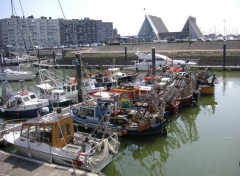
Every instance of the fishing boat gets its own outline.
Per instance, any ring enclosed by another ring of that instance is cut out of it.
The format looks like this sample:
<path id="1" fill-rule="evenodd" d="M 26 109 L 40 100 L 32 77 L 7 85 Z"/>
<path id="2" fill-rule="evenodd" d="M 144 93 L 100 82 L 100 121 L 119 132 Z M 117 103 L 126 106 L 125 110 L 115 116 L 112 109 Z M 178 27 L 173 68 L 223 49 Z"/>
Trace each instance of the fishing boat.
<path id="1" fill-rule="evenodd" d="M 97 173 L 99 172 L 111 162 L 114 157 L 118 152 L 119 144 L 118 137 L 115 133 L 107 138 L 99 139 L 94 137 L 90 134 L 81 132 L 80 131 L 74 132 L 74 127 L 72 118 L 69 112 L 69 108 L 65 109 L 59 109 L 55 112 L 42 116 L 30 119 L 22 123 L 21 130 L 20 132 L 10 132 L 4 135 L 4 139 L 9 143 L 13 144 L 17 149 L 18 152 L 23 155 L 28 157 L 33 158 L 44 161 L 51 162 L 62 165 L 67 166 L 74 166 L 75 169 L 80 169 L 90 171 Z"/>
<path id="2" fill-rule="evenodd" d="M 40 87 L 44 88 L 47 82 L 49 85 L 49 86 L 53 87 L 57 89 L 62 90 L 66 93 L 65 94 L 64 96 L 66 96 L 65 101 L 67 98 L 68 102 L 70 98 L 72 103 L 77 103 L 78 101 L 78 97 L 77 82 L 75 78 L 73 77 L 66 76 L 64 78 L 49 70 L 45 69 L 40 69 L 37 74 L 37 81 L 39 85 L 43 85 Z M 67 103 L 66 100 L 65 102 Z"/>
<path id="3" fill-rule="evenodd" d="M 74 122 L 79 125 L 77 126 L 83 127 L 86 129 L 94 129 L 98 133 L 102 133 L 104 132 L 110 134 L 116 133 L 119 136 L 123 136 L 124 134 L 123 128 L 119 125 L 117 124 L 111 123 L 110 114 L 112 111 L 109 109 L 112 105 L 109 104 L 110 101 L 106 102 L 107 101 L 97 102 L 95 98 L 91 98 L 87 100 L 86 100 L 81 103 L 78 104 L 78 108 L 71 108 L 71 111 Z"/>
<path id="4" fill-rule="evenodd" d="M 101 73 L 96 74 L 92 75 L 91 74 L 91 78 L 96 79 L 96 80 L 100 85 L 101 86 L 107 86 L 118 85 L 122 83 L 126 83 L 129 82 L 134 81 L 138 74 L 139 73 L 133 72 L 122 72 L 121 73 L 120 68 L 108 68 L 108 70 L 101 74 Z"/>
<path id="5" fill-rule="evenodd" d="M 164 112 L 164 107 L 158 109 L 159 111 L 154 112 L 150 112 L 149 105 L 145 103 L 144 106 L 139 102 L 138 105 L 135 109 L 132 109 L 130 103 L 127 99 L 121 97 L 121 93 L 106 91 L 98 91 L 91 94 L 91 99 L 85 101 L 80 105 L 78 109 L 72 109 L 72 115 L 75 122 L 86 128 L 96 128 L 99 134 L 105 127 L 109 133 L 116 132 L 119 136 L 142 135 L 148 135 L 158 133 L 166 133 L 165 125 Z"/>
<path id="6" fill-rule="evenodd" d="M 21 91 L 14 91 L 7 82 L 3 82 L 3 91 L 1 99 L 0 109 L 0 113 L 9 118 L 22 118 L 35 117 L 39 114 L 45 114 L 42 110 L 43 107 L 49 107 L 51 111 L 52 110 L 50 101 L 47 99 L 38 98 L 38 96 L 33 92 L 22 89 Z"/>
<path id="7" fill-rule="evenodd" d="M 34 92 L 26 91 L 20 91 L 15 93 L 9 98 L 9 99 L 4 102 L 3 103 L 0 107 L 0 113 L 4 115 L 5 117 L 14 118 L 12 117 L 19 118 L 34 117 L 38 115 L 39 114 L 43 114 L 42 109 L 44 107 L 50 107 L 51 105 L 49 101 L 49 99 L 44 99 L 38 98 L 36 94 Z"/>
<path id="8" fill-rule="evenodd" d="M 213 73 L 210 75 L 208 72 L 207 74 L 208 70 L 209 69 L 204 70 L 199 73 L 197 84 L 198 89 L 199 88 L 201 96 L 202 95 L 213 95 L 215 93 L 215 89 L 216 75 L 217 74 Z"/>
<path id="9" fill-rule="evenodd" d="M 66 92 L 62 89 L 60 89 L 53 87 L 47 83 L 43 83 L 35 86 L 40 89 L 40 97 L 44 98 L 48 98 L 51 102 L 53 106 L 57 107 L 61 107 L 68 106 L 72 104 L 72 99 L 68 99 L 66 96 Z"/>

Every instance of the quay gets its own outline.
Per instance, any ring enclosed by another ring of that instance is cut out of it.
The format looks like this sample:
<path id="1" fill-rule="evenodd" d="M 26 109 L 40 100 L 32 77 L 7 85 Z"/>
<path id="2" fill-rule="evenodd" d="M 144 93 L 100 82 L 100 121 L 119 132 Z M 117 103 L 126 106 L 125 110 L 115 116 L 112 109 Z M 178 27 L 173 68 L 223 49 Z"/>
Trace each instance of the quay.
<path id="1" fill-rule="evenodd" d="M 232 66 L 215 65 L 197 65 L 192 67 L 195 69 L 205 69 L 207 68 L 211 70 L 221 70 L 236 71 L 240 71 L 240 65 Z M 77 65 L 65 64 L 57 64 L 53 65 L 51 64 L 47 64 L 50 62 L 42 62 L 40 63 L 37 62 L 33 63 L 34 68 L 35 67 L 48 68 L 75 68 L 76 66 Z M 117 67 L 122 68 L 126 66 L 126 65 L 88 65 L 90 67 L 98 68 L 100 66 L 103 68 Z M 131 66 L 129 65 L 127 65 L 127 66 Z"/>
<path id="2" fill-rule="evenodd" d="M 3 152 L 5 151 L 0 150 L 0 175 L 2 175 L 9 176 L 7 175 L 16 176 L 20 176 L 41 175 L 46 175 L 51 176 L 56 175 L 73 176 L 71 175 L 80 176 L 97 176 L 97 174 L 96 174 L 81 170 L 75 170 L 74 172 L 74 169 L 69 167 L 61 166 L 55 164 L 51 164 L 37 160 L 34 159 L 21 156 L 11 153 Z"/>

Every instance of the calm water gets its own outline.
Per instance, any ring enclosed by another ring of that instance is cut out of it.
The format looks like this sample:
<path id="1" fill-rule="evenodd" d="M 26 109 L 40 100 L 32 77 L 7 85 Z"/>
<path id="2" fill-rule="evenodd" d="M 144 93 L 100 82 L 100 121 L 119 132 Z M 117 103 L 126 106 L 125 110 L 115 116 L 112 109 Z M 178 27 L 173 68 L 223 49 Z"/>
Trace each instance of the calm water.
<path id="1" fill-rule="evenodd" d="M 106 167 L 103 171 L 106 175 L 133 176 L 209 176 L 236 176 L 240 175 L 240 118 L 239 114 L 240 84 L 240 72 L 217 72 L 218 84 L 217 82 L 214 96 L 201 96 L 197 107 L 184 108 L 179 114 L 171 115 L 170 120 L 167 125 L 168 132 L 167 136 L 156 135 L 152 136 L 137 138 L 121 138 L 121 147 L 120 151 L 110 166 Z"/>
<path id="2" fill-rule="evenodd" d="M 166 136 L 156 135 L 138 138 L 120 138 L 121 144 L 120 151 L 111 164 L 105 168 L 102 172 L 109 176 L 167 176 L 236 176 L 240 175 L 240 118 L 239 114 L 240 86 L 240 72 L 217 72 L 218 83 L 216 85 L 214 96 L 201 96 L 198 102 L 198 106 L 185 108 L 178 114 L 170 115 L 167 125 L 168 135 Z"/>

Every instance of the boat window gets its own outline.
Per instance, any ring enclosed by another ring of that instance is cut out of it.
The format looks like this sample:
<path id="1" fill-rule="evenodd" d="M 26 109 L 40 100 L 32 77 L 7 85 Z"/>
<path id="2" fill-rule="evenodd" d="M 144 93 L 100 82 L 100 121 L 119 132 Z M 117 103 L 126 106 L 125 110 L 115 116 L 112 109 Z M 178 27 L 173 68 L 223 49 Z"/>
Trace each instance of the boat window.
<path id="1" fill-rule="evenodd" d="M 156 58 L 156 61 L 166 61 L 162 58 Z"/>
<path id="2" fill-rule="evenodd" d="M 59 138 L 60 139 L 64 137 L 64 126 L 62 124 L 59 129 L 59 136 L 58 134 Z"/>
<path id="3" fill-rule="evenodd" d="M 61 92 L 63 93 L 60 93 L 60 97 L 61 96 L 65 95 L 65 92 Z"/>
<path id="4" fill-rule="evenodd" d="M 52 126 L 44 126 L 43 141 L 51 143 L 52 137 Z"/>
<path id="5" fill-rule="evenodd" d="M 9 108 L 14 107 L 16 103 L 17 100 L 16 99 L 12 100 L 10 98 L 9 103 Z"/>
<path id="6" fill-rule="evenodd" d="M 29 101 L 29 97 L 25 96 L 24 98 L 23 96 L 23 100 L 26 101 L 24 102 Z"/>
<path id="7" fill-rule="evenodd" d="M 107 77 L 108 78 L 104 78 L 104 82 L 110 82 L 109 78 Z"/>
<path id="8" fill-rule="evenodd" d="M 70 86 L 67 86 L 67 92 L 70 92 L 71 90 Z"/>
<path id="9" fill-rule="evenodd" d="M 81 108 L 80 109 L 80 115 L 92 117 L 94 117 L 94 110 L 93 109 Z"/>
<path id="10" fill-rule="evenodd" d="M 66 90 L 66 86 L 63 86 L 63 89 Z"/>
<path id="11" fill-rule="evenodd" d="M 22 99 L 20 98 L 19 97 L 17 103 L 18 105 L 22 103 Z"/>
<path id="12" fill-rule="evenodd" d="M 70 128 L 70 123 L 66 123 L 66 135 L 71 135 Z"/>
<path id="13" fill-rule="evenodd" d="M 24 126 L 22 127 L 21 136 L 29 138 L 28 137 L 28 126 Z"/>
<path id="14" fill-rule="evenodd" d="M 76 86 L 72 86 L 72 91 L 75 91 L 76 90 Z"/>
<path id="15" fill-rule="evenodd" d="M 36 97 L 36 95 L 35 94 L 31 94 L 30 97 L 31 99 L 35 99 Z"/>
<path id="16" fill-rule="evenodd" d="M 59 99 L 59 94 L 57 93 L 52 94 L 54 95 L 54 99 Z"/>

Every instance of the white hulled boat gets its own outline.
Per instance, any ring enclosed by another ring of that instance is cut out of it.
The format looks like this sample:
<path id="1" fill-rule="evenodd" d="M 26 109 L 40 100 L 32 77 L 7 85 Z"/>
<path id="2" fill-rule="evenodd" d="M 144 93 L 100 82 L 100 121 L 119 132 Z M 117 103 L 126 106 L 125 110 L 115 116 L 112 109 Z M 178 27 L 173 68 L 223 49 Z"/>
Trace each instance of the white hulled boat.
<path id="1" fill-rule="evenodd" d="M 34 118 L 22 123 L 22 128 L 20 132 L 10 132 L 4 135 L 4 139 L 9 143 L 15 145 L 19 153 L 26 156 L 40 160 L 47 161 L 66 166 L 74 166 L 75 168 L 97 172 L 99 172 L 112 161 L 113 157 L 118 153 L 118 149 L 120 144 L 118 138 L 116 134 L 111 135 L 107 138 L 103 139 L 94 138 L 89 134 L 78 132 L 74 133 L 74 129 L 72 117 L 70 116 L 69 109 L 60 109 L 56 112 L 52 113 L 36 118 Z"/>

